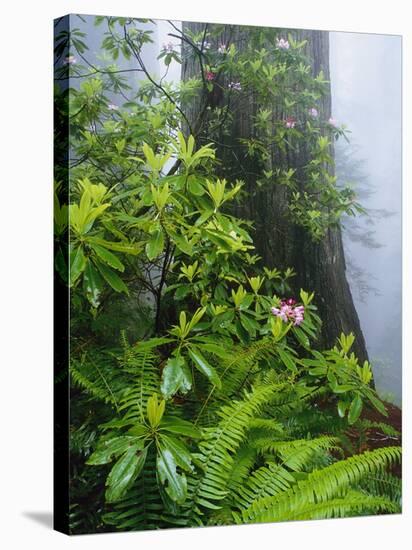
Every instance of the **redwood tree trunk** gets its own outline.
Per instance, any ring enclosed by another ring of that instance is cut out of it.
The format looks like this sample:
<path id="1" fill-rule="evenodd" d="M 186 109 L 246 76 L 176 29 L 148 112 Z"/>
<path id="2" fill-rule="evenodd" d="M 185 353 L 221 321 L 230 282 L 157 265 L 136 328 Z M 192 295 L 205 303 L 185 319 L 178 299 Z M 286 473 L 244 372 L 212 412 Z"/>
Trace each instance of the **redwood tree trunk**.
<path id="1" fill-rule="evenodd" d="M 255 228 L 254 239 L 257 251 L 266 267 L 282 269 L 292 267 L 297 274 L 293 281 L 294 290 L 297 294 L 300 288 L 315 292 L 315 302 L 323 323 L 318 347 L 327 348 L 333 346 L 341 332 L 353 332 L 356 338 L 354 350 L 361 362 L 368 357 L 364 338 L 347 279 L 341 228 L 331 228 L 320 242 L 314 242 L 306 230 L 292 222 L 288 213 L 286 189 L 278 184 L 259 188 L 256 183 L 264 170 L 278 165 L 280 152 L 273 152 L 270 165 L 263 166 L 246 155 L 245 149 L 239 142 L 239 138 L 248 138 L 254 135 L 252 119 L 258 108 L 255 98 L 249 93 L 243 93 L 230 99 L 230 110 L 233 117 L 229 136 L 223 134 L 216 140 L 217 156 L 222 161 L 218 171 L 231 182 L 237 177 L 246 183 L 248 198 L 235 214 L 254 221 Z M 306 52 L 311 62 L 312 72 L 315 77 L 321 69 L 329 81 L 329 34 L 323 31 L 298 30 L 291 33 L 299 40 L 307 40 Z M 220 43 L 233 42 L 239 51 L 249 39 L 247 27 L 226 26 L 218 38 L 210 41 L 215 48 Z M 211 141 L 199 129 L 198 119 L 205 99 L 209 102 L 211 109 L 219 105 L 219 96 L 206 98 L 203 94 L 186 109 L 189 120 L 196 126 L 198 140 Z M 307 162 L 307 153 L 301 149 L 296 155 L 289 151 L 287 161 L 291 168 L 298 168 Z M 325 121 L 331 116 L 331 86 L 321 101 L 319 114 Z M 182 78 L 186 79 L 199 74 L 199 62 L 185 60 L 182 69 Z M 183 30 L 199 32 L 205 29 L 205 23 L 184 23 Z M 282 115 L 282 106 L 274 104 L 273 109 L 274 120 Z M 213 30 L 213 25 L 207 25 L 207 31 Z M 273 42 L 278 33 L 273 30 Z"/>

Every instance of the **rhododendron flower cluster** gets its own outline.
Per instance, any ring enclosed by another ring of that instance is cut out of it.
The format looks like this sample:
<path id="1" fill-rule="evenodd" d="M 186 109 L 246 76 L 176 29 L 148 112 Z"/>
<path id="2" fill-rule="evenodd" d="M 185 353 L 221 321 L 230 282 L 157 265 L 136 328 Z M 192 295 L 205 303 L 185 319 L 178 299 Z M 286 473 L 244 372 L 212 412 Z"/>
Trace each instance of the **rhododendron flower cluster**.
<path id="1" fill-rule="evenodd" d="M 174 47 L 173 43 L 169 42 L 167 43 L 163 43 L 162 48 L 164 51 L 168 52 L 172 52 L 174 51 Z"/>
<path id="2" fill-rule="evenodd" d="M 309 115 L 314 118 L 318 117 L 318 113 L 319 114 L 317 109 L 316 108 L 312 108 L 310 109 L 309 110 Z"/>
<path id="3" fill-rule="evenodd" d="M 285 127 L 289 129 L 292 128 L 294 128 L 296 124 L 296 119 L 292 117 L 287 117 L 284 122 Z"/>
<path id="4" fill-rule="evenodd" d="M 281 318 L 285 323 L 292 322 L 294 326 L 299 326 L 303 322 L 304 318 L 304 314 L 305 308 L 301 305 L 296 305 L 296 301 L 292 298 L 286 300 L 282 300 L 279 307 L 272 307 L 271 310 L 272 314 L 276 316 Z"/>
<path id="5" fill-rule="evenodd" d="M 65 57 L 64 62 L 64 64 L 70 64 L 68 65 L 75 64 L 77 61 L 77 59 L 72 55 Z"/>
<path id="6" fill-rule="evenodd" d="M 285 50 L 289 49 L 290 46 L 288 40 L 281 38 L 276 40 L 276 44 L 277 48 L 281 49 L 285 49 Z"/>
<path id="7" fill-rule="evenodd" d="M 213 81 L 214 80 L 216 75 L 214 75 L 216 74 L 210 71 L 207 71 L 205 75 L 206 80 L 211 81 Z"/>
<path id="8" fill-rule="evenodd" d="M 211 43 L 209 42 L 203 42 L 203 44 L 200 40 L 200 42 L 197 42 L 196 44 L 199 49 L 203 49 L 208 50 L 211 48 Z"/>
<path id="9" fill-rule="evenodd" d="M 335 119 L 331 117 L 330 117 L 328 121 L 328 123 L 332 126 L 337 127 L 337 123 L 336 119 Z"/>

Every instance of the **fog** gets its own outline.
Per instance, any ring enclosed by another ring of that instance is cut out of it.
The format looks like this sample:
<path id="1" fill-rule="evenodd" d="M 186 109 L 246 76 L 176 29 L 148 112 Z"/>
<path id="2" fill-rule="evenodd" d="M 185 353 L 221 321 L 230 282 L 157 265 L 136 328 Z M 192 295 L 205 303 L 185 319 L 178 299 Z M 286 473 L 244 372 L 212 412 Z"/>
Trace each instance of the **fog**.
<path id="1" fill-rule="evenodd" d="M 341 183 L 349 177 L 356 188 L 357 175 L 360 202 L 371 214 L 358 219 L 355 224 L 349 220 L 344 235 L 345 250 L 348 261 L 349 280 L 374 370 L 377 387 L 381 394 L 400 404 L 401 398 L 401 319 L 402 313 L 401 290 L 401 37 L 394 36 L 331 32 L 330 37 L 330 53 L 333 117 L 350 129 L 349 137 L 351 144 L 339 144 L 336 148 L 337 173 Z"/>

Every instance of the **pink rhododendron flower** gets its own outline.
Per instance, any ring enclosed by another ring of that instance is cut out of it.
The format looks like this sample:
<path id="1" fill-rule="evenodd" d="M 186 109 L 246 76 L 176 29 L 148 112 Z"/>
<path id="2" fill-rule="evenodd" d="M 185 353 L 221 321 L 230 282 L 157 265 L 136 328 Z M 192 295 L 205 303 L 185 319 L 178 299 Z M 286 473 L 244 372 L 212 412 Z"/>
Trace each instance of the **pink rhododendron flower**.
<path id="1" fill-rule="evenodd" d="M 289 49 L 290 46 L 288 40 L 281 38 L 276 40 L 276 44 L 277 48 L 281 49 L 285 49 L 285 50 Z"/>
<path id="2" fill-rule="evenodd" d="M 296 119 L 292 117 L 287 117 L 284 122 L 285 127 L 289 129 L 292 128 L 294 128 L 296 124 Z"/>
<path id="3" fill-rule="evenodd" d="M 206 80 L 211 81 L 213 81 L 214 80 L 216 75 L 214 75 L 216 74 L 210 71 L 207 71 L 205 75 Z"/>
<path id="4" fill-rule="evenodd" d="M 174 51 L 174 47 L 173 43 L 169 42 L 167 43 L 163 43 L 162 45 L 162 49 L 167 52 L 172 52 Z"/>
<path id="5" fill-rule="evenodd" d="M 279 307 L 272 307 L 271 310 L 272 314 L 280 318 L 284 323 L 292 322 L 294 326 L 299 326 L 303 322 L 304 318 L 304 313 L 305 309 L 303 305 L 295 306 L 296 302 L 292 297 L 286 300 L 282 300 Z"/>
<path id="6" fill-rule="evenodd" d="M 318 117 L 318 113 L 319 114 L 317 109 L 316 108 L 312 108 L 310 109 L 309 110 L 309 115 L 314 118 Z"/>
<path id="7" fill-rule="evenodd" d="M 70 64 L 68 65 L 75 64 L 77 61 L 77 59 L 72 55 L 65 57 L 64 62 L 64 64 Z"/>
<path id="8" fill-rule="evenodd" d="M 228 88 L 231 89 L 239 91 L 241 91 L 241 86 L 240 82 L 231 82 L 228 84 Z"/>
<path id="9" fill-rule="evenodd" d="M 298 326 L 303 322 L 304 318 L 304 306 L 298 306 L 294 308 L 294 319 L 295 317 L 294 324 L 296 326 Z"/>
<path id="10" fill-rule="evenodd" d="M 337 127 L 338 124 L 337 123 L 336 119 L 335 119 L 331 117 L 330 117 L 328 121 L 328 123 L 332 126 Z"/>
<path id="11" fill-rule="evenodd" d="M 203 46 L 203 49 L 208 50 L 211 48 L 211 43 L 206 41 L 202 43 L 201 41 L 199 42 L 196 43 L 196 44 L 199 49 L 202 49 Z"/>

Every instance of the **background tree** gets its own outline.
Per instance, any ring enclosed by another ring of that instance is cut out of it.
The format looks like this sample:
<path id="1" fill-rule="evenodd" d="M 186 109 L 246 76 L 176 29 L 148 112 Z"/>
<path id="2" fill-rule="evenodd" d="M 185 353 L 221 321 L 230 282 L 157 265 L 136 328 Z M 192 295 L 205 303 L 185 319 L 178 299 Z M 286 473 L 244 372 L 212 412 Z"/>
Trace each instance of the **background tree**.
<path id="1" fill-rule="evenodd" d="M 213 140 L 217 148 L 217 155 L 221 160 L 221 171 L 227 178 L 240 177 L 246 181 L 247 196 L 236 212 L 254 221 L 255 227 L 255 240 L 257 251 L 262 257 L 265 265 L 281 268 L 292 267 L 297 274 L 292 283 L 295 289 L 301 286 L 314 289 L 316 302 L 323 320 L 322 335 L 318 345 L 326 347 L 332 344 L 341 331 L 353 331 L 356 336 L 355 350 L 360 358 L 367 358 L 366 346 L 346 274 L 346 266 L 340 224 L 328 227 L 321 239 L 314 241 L 311 234 L 303 227 L 295 223 L 290 214 L 290 200 L 288 196 L 288 189 L 269 180 L 265 175 L 285 165 L 296 172 L 296 184 L 299 192 L 304 194 L 307 183 L 307 173 L 302 172 L 302 167 L 308 165 L 309 149 L 303 145 L 295 149 L 292 144 L 283 151 L 274 144 L 270 144 L 270 153 L 263 163 L 261 159 L 249 154 L 250 139 L 255 147 L 269 148 L 262 135 L 273 131 L 273 123 L 289 116 L 292 124 L 302 124 L 302 113 L 292 105 L 288 106 L 281 95 L 269 99 L 271 114 L 266 126 L 256 127 L 255 120 L 261 106 L 261 98 L 244 86 L 245 90 L 240 93 L 232 93 L 228 101 L 221 93 L 214 92 L 209 98 L 208 112 L 224 109 L 226 126 L 220 125 L 218 136 Z M 203 44 L 202 53 L 195 57 L 188 54 L 190 46 L 183 40 L 183 59 L 182 78 L 188 80 L 202 70 L 200 59 L 212 49 L 216 50 L 223 44 L 228 51 L 232 43 L 241 52 L 252 47 L 259 49 L 275 43 L 281 32 L 285 42 L 284 53 L 289 53 L 290 40 L 305 41 L 304 52 L 307 57 L 307 66 L 313 78 L 329 79 L 329 52 L 328 33 L 320 31 L 290 31 L 289 36 L 285 29 L 266 29 L 261 32 L 247 27 L 221 26 L 196 23 L 184 23 L 183 32 L 196 37 L 199 44 Z M 316 102 L 317 118 L 328 121 L 331 116 L 331 103 L 330 86 L 326 81 L 322 94 L 318 95 Z M 203 108 L 202 100 L 193 102 L 187 110 L 189 120 L 197 120 Z M 210 128 L 204 123 L 204 139 L 211 140 Z M 218 84 L 225 88 L 230 82 L 226 75 Z M 324 135 L 331 137 L 330 127 L 326 126 L 321 130 Z M 333 163 L 328 163 L 328 172 L 333 176 Z M 278 75 L 274 75 L 272 84 L 276 86 Z M 233 73 L 232 77 L 235 82 L 240 76 Z M 333 143 L 329 152 L 333 157 Z"/>

